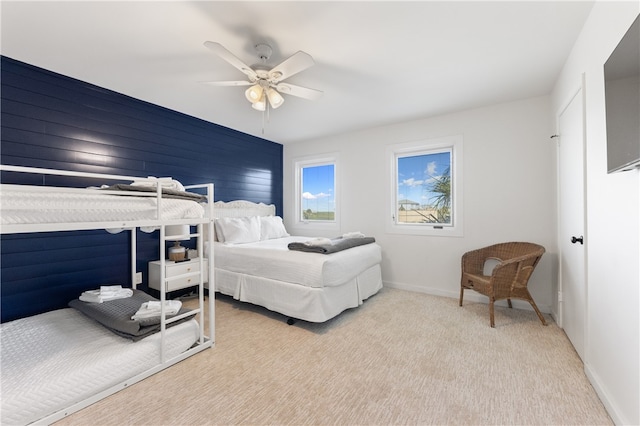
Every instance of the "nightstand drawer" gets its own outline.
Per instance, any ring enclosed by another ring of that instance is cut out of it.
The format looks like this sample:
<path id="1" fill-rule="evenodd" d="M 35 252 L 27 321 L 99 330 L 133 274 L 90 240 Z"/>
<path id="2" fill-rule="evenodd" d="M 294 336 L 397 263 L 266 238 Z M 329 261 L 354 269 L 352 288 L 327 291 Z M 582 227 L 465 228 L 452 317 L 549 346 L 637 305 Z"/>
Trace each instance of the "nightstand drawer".
<path id="1" fill-rule="evenodd" d="M 185 274 L 199 271 L 200 262 L 196 259 L 192 259 L 194 260 L 176 263 L 171 262 L 171 265 L 167 261 L 166 270 L 166 276 L 167 278 Z M 205 260 L 204 264 L 205 266 L 207 262 Z"/>
<path id="2" fill-rule="evenodd" d="M 166 291 L 169 292 L 198 285 L 200 278 L 199 272 L 200 260 L 196 258 L 185 262 L 175 262 L 167 260 L 165 264 Z M 159 291 L 160 289 L 160 277 L 161 273 L 160 268 L 160 261 L 149 262 L 149 287 Z M 207 283 L 208 277 L 208 259 L 203 259 L 203 281 Z"/>

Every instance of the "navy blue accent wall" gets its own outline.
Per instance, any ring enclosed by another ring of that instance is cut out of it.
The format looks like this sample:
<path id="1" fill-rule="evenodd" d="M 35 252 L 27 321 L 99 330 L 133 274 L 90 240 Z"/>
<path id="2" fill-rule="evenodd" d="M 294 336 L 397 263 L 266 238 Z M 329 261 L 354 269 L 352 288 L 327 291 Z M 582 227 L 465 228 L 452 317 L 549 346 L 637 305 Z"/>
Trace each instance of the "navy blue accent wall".
<path id="1" fill-rule="evenodd" d="M 238 199 L 275 204 L 278 214 L 282 215 L 282 145 L 246 134 L 5 57 L 1 57 L 1 138 L 0 155 L 2 164 L 138 176 L 170 176 L 185 184 L 214 182 L 216 200 L 228 201 Z M 20 235 L 3 235 L 0 244 L 0 289 L 2 322 L 62 307 L 85 290 L 104 284 L 130 285 L 129 234 L 125 232 L 113 235 L 100 230 Z M 138 271 L 143 271 L 145 290 L 147 274 L 147 261 L 158 259 L 158 231 L 148 234 L 138 231 Z M 2 183 L 26 183 L 39 185 L 89 186 L 97 183 L 58 177 L 30 176 L 3 173 Z"/>

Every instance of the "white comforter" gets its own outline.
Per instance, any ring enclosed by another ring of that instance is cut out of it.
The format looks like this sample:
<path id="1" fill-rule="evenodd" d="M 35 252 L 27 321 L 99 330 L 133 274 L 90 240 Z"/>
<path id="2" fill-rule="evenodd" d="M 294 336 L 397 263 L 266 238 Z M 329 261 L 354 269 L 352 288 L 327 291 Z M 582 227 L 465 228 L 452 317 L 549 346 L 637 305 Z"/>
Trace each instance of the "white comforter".
<path id="1" fill-rule="evenodd" d="M 324 254 L 302 252 L 289 250 L 287 247 L 290 242 L 302 242 L 313 238 L 296 236 L 269 240 L 258 242 L 232 245 L 216 242 L 214 246 L 214 254 L 215 268 L 219 269 L 317 288 L 338 286 L 352 279 L 363 271 L 381 262 L 381 247 L 375 243 L 360 246 L 328 255 Z"/>

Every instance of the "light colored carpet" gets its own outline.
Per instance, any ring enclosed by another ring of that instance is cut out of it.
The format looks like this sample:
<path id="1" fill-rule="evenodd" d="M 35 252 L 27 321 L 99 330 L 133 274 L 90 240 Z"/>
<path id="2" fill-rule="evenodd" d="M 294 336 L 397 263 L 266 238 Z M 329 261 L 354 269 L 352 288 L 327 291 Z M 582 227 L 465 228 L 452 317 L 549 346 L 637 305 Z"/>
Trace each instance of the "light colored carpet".
<path id="1" fill-rule="evenodd" d="M 350 310 L 323 324 L 299 322 L 292 326 L 286 325 L 286 317 L 221 296 L 216 302 L 216 342 L 215 346 L 60 421 L 59 425 L 193 425 L 216 424 L 279 425 L 388 425 L 467 424 L 608 425 L 612 422 L 583 372 L 583 365 L 561 329 L 548 317 L 549 326 L 542 326 L 534 312 L 496 307 L 496 329 L 489 328 L 488 305 L 468 302 L 460 308 L 457 300 L 386 288 L 356 309 Z"/>

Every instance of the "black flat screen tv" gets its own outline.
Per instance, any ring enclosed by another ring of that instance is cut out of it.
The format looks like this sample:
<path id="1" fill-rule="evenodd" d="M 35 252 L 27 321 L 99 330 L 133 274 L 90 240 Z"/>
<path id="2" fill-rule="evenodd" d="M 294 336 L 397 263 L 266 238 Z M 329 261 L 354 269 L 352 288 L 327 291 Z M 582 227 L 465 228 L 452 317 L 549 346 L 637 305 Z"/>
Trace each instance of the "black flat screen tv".
<path id="1" fill-rule="evenodd" d="M 607 149 L 607 163 L 608 173 L 630 170 L 640 166 L 640 14 L 621 40 L 604 65 Z"/>

